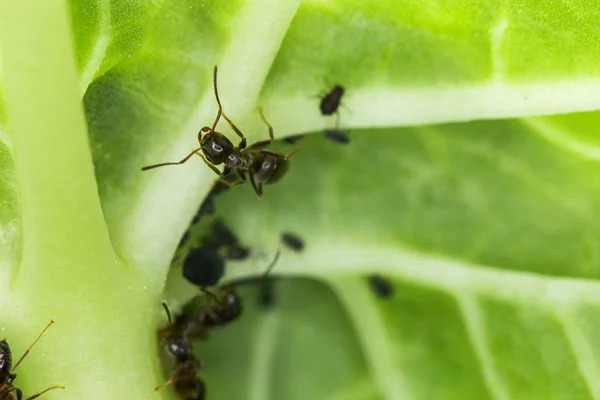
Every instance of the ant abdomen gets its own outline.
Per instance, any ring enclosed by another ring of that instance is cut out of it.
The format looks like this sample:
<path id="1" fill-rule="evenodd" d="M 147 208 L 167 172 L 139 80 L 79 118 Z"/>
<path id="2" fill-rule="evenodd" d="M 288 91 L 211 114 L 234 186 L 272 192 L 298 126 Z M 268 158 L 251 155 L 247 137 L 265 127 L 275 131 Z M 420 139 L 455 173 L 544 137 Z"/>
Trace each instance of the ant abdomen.
<path id="1" fill-rule="evenodd" d="M 261 151 L 254 160 L 253 171 L 256 182 L 260 184 L 270 184 L 278 182 L 283 177 L 287 171 L 289 166 L 288 160 L 283 156 L 274 153 Z"/>

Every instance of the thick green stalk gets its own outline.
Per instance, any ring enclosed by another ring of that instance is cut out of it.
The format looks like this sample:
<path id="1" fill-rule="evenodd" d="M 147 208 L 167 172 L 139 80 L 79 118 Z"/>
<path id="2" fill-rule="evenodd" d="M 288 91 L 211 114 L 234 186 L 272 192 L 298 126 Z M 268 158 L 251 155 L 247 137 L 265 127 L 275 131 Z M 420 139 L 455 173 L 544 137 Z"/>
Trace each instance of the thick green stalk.
<path id="1" fill-rule="evenodd" d="M 119 262 L 113 251 L 103 218 L 90 154 L 84 114 L 80 100 L 71 32 L 68 17 L 68 3 L 64 0 L 27 0 L 22 2 L 2 1 L 0 8 L 2 66 L 9 131 L 13 141 L 15 163 L 21 194 L 24 238 L 22 260 L 17 270 L 11 271 L 11 293 L 3 296 L 5 301 L 2 312 L 5 334 L 15 353 L 19 354 L 51 318 L 57 322 L 19 369 L 18 384 L 31 393 L 52 384 L 65 384 L 65 392 L 48 394 L 48 398 L 73 399 L 147 399 L 160 397 L 152 391 L 159 379 L 151 323 L 157 300 L 152 294 L 157 288 L 144 281 L 137 271 Z"/>

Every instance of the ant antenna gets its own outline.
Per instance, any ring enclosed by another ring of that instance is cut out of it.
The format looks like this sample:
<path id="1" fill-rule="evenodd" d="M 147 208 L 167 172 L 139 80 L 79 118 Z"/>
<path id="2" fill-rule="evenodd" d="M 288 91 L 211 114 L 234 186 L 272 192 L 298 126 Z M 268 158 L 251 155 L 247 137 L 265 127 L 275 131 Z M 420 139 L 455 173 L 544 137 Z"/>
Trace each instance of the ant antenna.
<path id="1" fill-rule="evenodd" d="M 13 372 L 20 364 L 39 340 L 46 331 L 54 322 L 52 319 L 45 328 L 41 332 L 33 343 L 25 352 L 15 364 L 9 372 Z"/>
<path id="2" fill-rule="evenodd" d="M 168 318 L 169 324 L 172 324 L 172 317 L 169 309 L 167 305 L 166 301 L 163 300 L 161 303 L 166 312 Z"/>
<path id="3" fill-rule="evenodd" d="M 164 387 L 174 383 L 178 380 L 174 378 L 170 378 L 170 379 L 160 385 L 157 386 L 153 389 L 156 391 L 158 391 Z"/>
<path id="4" fill-rule="evenodd" d="M 217 69 L 218 69 L 217 65 L 214 66 L 213 75 L 213 84 L 215 96 L 219 109 L 219 111 L 218 116 L 223 115 L 227 120 L 227 117 L 223 114 L 222 107 L 219 97 L 218 93 L 217 84 Z M 212 128 L 213 132 L 216 127 L 219 118 L 217 118 L 214 123 Z"/>
<path id="5" fill-rule="evenodd" d="M 24 400 L 32 400 L 37 398 L 47 392 L 54 389 L 65 389 L 65 386 L 59 385 L 55 385 L 57 386 L 52 386 L 37 394 L 27 398 L 27 399 Z"/>
<path id="6" fill-rule="evenodd" d="M 189 160 L 192 156 L 202 149 L 202 147 L 198 147 L 200 148 L 195 149 L 183 159 L 177 162 L 168 162 L 147 166 L 140 169 L 144 171 L 159 167 L 170 165 L 180 165 L 184 163 Z"/>
<path id="7" fill-rule="evenodd" d="M 202 292 L 210 297 L 218 303 L 220 302 L 216 295 L 204 287 L 200 287 L 200 289 Z"/>

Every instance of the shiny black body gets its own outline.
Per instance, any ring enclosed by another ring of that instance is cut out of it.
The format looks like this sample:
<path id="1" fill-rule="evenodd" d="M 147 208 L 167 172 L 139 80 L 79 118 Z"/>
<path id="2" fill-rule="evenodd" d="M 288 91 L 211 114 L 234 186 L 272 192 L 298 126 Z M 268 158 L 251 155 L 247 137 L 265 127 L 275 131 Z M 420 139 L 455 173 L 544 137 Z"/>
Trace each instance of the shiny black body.
<path id="1" fill-rule="evenodd" d="M 215 248 L 208 246 L 202 246 L 198 248 L 191 249 L 184 261 L 182 274 L 184 278 L 194 285 L 204 287 L 216 285 L 224 274 L 225 268 L 225 262 L 223 258 Z"/>
<path id="2" fill-rule="evenodd" d="M 22 400 L 22 393 L 20 389 L 13 386 L 13 382 L 16 378 L 16 374 L 11 373 L 12 365 L 12 354 L 9 346 L 6 340 L 0 340 L 0 400 L 11 400 L 15 399 Z"/>
<path id="3" fill-rule="evenodd" d="M 345 89 L 340 85 L 335 85 L 333 89 L 321 98 L 320 106 L 320 110 L 323 115 L 331 115 L 338 112 L 339 107 L 341 103 L 341 99 L 344 93 Z"/>
<path id="4" fill-rule="evenodd" d="M 285 245 L 289 248 L 293 250 L 298 252 L 302 251 L 304 247 L 304 243 L 302 239 L 296 235 L 292 233 L 288 232 L 284 232 L 282 235 L 282 240 Z"/>
<path id="5" fill-rule="evenodd" d="M 198 141 L 200 146 L 179 162 L 170 162 L 153 165 L 142 168 L 142 171 L 167 165 L 176 165 L 184 163 L 195 154 L 199 155 L 210 168 L 219 176 L 221 181 L 230 186 L 236 186 L 245 183 L 249 180 L 257 196 L 262 197 L 263 185 L 275 183 L 280 180 L 288 169 L 289 159 L 295 152 L 285 156 L 262 148 L 274 142 L 273 128 L 266 120 L 260 108 L 260 116 L 268 127 L 269 139 L 256 142 L 248 146 L 244 135 L 224 113 L 219 99 L 217 87 L 217 66 L 215 65 L 213 75 L 213 83 L 215 96 L 219 109 L 212 127 L 205 126 L 198 132 Z M 222 115 L 241 140 L 237 147 L 224 135 L 214 131 Z M 227 177 L 231 174 L 236 174 L 240 180 L 233 183 L 229 182 Z M 222 173 L 215 167 L 222 164 L 226 167 Z"/>
<path id="6" fill-rule="evenodd" d="M 378 275 L 370 275 L 368 278 L 369 286 L 370 284 L 371 289 L 376 296 L 382 299 L 386 299 L 390 298 L 393 294 L 394 290 L 393 286 L 390 281 Z"/>

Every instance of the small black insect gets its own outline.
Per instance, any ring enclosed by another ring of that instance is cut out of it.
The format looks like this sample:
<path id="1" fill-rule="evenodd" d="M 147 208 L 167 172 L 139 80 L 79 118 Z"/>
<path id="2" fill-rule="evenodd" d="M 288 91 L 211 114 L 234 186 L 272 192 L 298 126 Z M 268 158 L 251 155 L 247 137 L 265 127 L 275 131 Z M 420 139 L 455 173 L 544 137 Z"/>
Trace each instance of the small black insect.
<path id="1" fill-rule="evenodd" d="M 18 375 L 13 373 L 46 331 L 53 323 L 51 320 L 50 322 L 42 331 L 37 338 L 16 363 L 12 367 L 12 355 L 11 350 L 6 340 L 2 339 L 0 342 L 0 400 L 23 400 L 23 396 L 21 389 L 17 388 L 13 383 Z M 53 389 L 64 389 L 64 386 L 52 386 L 37 394 L 27 397 L 24 400 L 32 400 Z"/>
<path id="2" fill-rule="evenodd" d="M 203 217 L 207 216 L 214 215 L 215 211 L 214 198 L 209 194 L 204 200 L 193 219 L 192 224 L 198 223 Z"/>
<path id="3" fill-rule="evenodd" d="M 376 296 L 382 299 L 388 299 L 393 295 L 394 289 L 390 281 L 378 275 L 370 275 L 368 278 L 369 285 Z"/>
<path id="4" fill-rule="evenodd" d="M 224 254 L 225 258 L 229 260 L 242 260 L 247 259 L 251 252 L 250 249 L 246 247 L 239 244 L 234 244 L 227 247 Z"/>
<path id="5" fill-rule="evenodd" d="M 336 143 L 341 144 L 348 144 L 350 141 L 350 139 L 347 132 L 342 130 L 336 129 L 326 129 L 324 132 L 324 137 Z"/>
<path id="6" fill-rule="evenodd" d="M 214 222 L 212 228 L 212 237 L 216 240 L 215 244 L 219 247 L 224 246 L 231 246 L 240 242 L 236 234 L 226 225 L 224 221 L 219 219 Z"/>
<path id="7" fill-rule="evenodd" d="M 298 252 L 302 251 L 304 247 L 304 243 L 301 238 L 300 238 L 296 235 L 292 233 L 286 232 L 285 231 L 282 235 L 282 240 L 285 245 L 291 249 Z"/>
<path id="8" fill-rule="evenodd" d="M 320 110 L 322 114 L 327 116 L 338 112 L 339 107 L 341 103 L 341 99 L 345 91 L 345 88 L 338 84 L 333 87 L 328 93 L 321 97 L 320 106 Z"/>
<path id="9" fill-rule="evenodd" d="M 284 142 L 288 144 L 294 144 L 305 137 L 305 135 L 292 135 L 294 136 L 289 136 L 283 139 L 283 143 Z"/>
<path id="10" fill-rule="evenodd" d="M 262 199 L 263 185 L 276 183 L 285 175 L 289 167 L 289 160 L 299 149 L 294 151 L 286 156 L 263 148 L 274 142 L 273 128 L 267 121 L 260 107 L 259 112 L 260 116 L 268 129 L 269 139 L 256 142 L 248 146 L 244 135 L 230 119 L 223 112 L 217 89 L 217 66 L 215 65 L 213 73 L 213 82 L 215 98 L 218 106 L 218 112 L 212 127 L 205 126 L 198 132 L 198 141 L 200 146 L 178 162 L 169 162 L 143 167 L 142 171 L 169 165 L 179 165 L 184 163 L 195 154 L 199 155 L 207 165 L 219 176 L 221 181 L 231 187 L 243 184 L 249 180 L 257 196 Z M 224 135 L 214 130 L 222 115 L 241 140 L 237 147 Z M 230 173 L 238 176 L 240 180 L 233 183 L 229 182 L 227 177 Z M 225 167 L 222 174 L 215 166 L 224 163 Z"/>
<path id="11" fill-rule="evenodd" d="M 258 305 L 264 310 L 270 310 L 274 308 L 275 302 L 275 278 L 267 278 L 262 281 L 259 288 L 259 296 Z"/>
<path id="12" fill-rule="evenodd" d="M 179 331 L 184 332 L 186 336 L 207 339 L 209 330 L 215 327 L 221 327 L 230 323 L 239 318 L 243 310 L 243 305 L 242 300 L 236 292 L 233 285 L 227 285 L 219 289 L 217 294 L 213 296 L 216 301 L 213 305 L 204 308 L 201 312 L 185 314 L 179 317 L 176 322 Z M 263 283 L 277 262 L 281 252 L 278 250 L 275 256 L 258 282 Z M 256 277 L 251 280 L 257 282 Z M 241 283 L 237 281 L 236 285 Z"/>
<path id="13" fill-rule="evenodd" d="M 201 247 L 190 250 L 183 264 L 183 269 L 182 273 L 184 278 L 194 285 L 202 287 L 213 286 L 217 284 L 224 274 L 225 268 L 225 261 L 216 249 L 211 247 L 201 246 Z"/>

